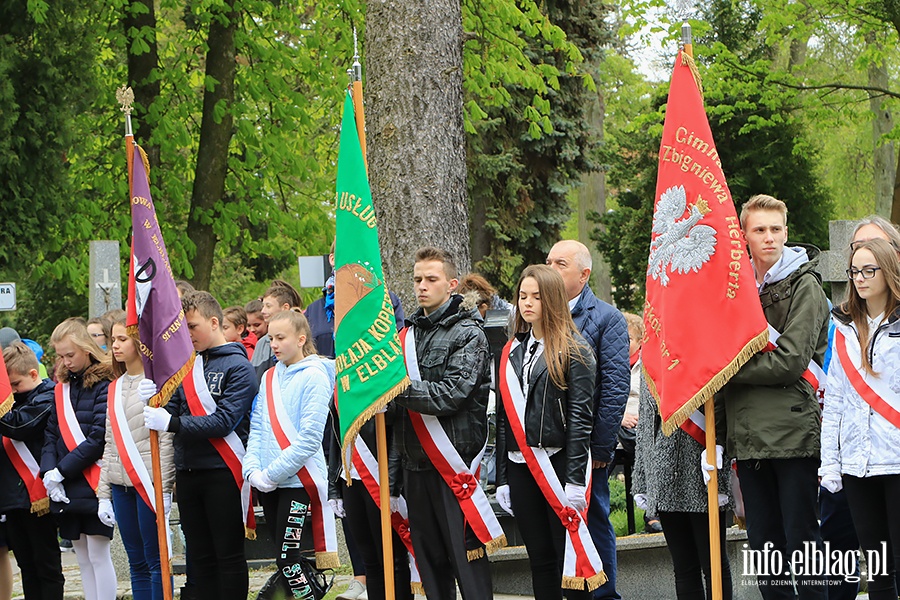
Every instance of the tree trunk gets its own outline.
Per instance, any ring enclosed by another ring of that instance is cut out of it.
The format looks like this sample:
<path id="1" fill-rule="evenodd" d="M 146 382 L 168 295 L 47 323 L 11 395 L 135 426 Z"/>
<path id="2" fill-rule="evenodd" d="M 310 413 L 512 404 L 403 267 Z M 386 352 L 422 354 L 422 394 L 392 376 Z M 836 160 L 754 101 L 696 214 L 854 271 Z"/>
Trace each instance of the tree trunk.
<path id="1" fill-rule="evenodd" d="M 212 227 L 217 216 L 213 208 L 218 200 L 224 200 L 224 193 L 229 144 L 232 136 L 233 117 L 231 113 L 234 97 L 234 81 L 236 68 L 234 36 L 238 15 L 234 8 L 235 0 L 225 0 L 226 12 L 214 16 L 210 24 L 206 65 L 206 78 L 213 84 L 205 89 L 196 171 L 193 185 L 188 223 L 188 234 L 197 249 L 193 262 L 194 273 L 191 281 L 197 289 L 208 291 L 217 237 Z M 216 118 L 216 112 L 221 112 L 221 118 Z"/>
<path id="2" fill-rule="evenodd" d="M 589 248 L 592 258 L 592 288 L 597 297 L 607 302 L 612 303 L 611 281 L 609 271 L 609 267 L 592 239 L 592 234 L 594 230 L 602 226 L 588 220 L 588 214 L 592 212 L 602 216 L 606 211 L 605 173 L 602 169 L 584 174 L 581 179 L 582 183 L 581 187 L 577 188 L 578 200 L 578 239 Z M 597 90 L 596 101 L 591 104 L 587 112 L 587 121 L 597 129 L 599 139 L 603 139 L 603 131 L 605 111 L 605 102 L 602 91 Z"/>
<path id="3" fill-rule="evenodd" d="M 158 144 L 151 144 L 152 126 L 149 119 L 150 107 L 160 94 L 160 86 L 159 79 L 151 76 L 158 67 L 158 49 L 156 35 L 156 22 L 154 0 L 132 0 L 126 11 L 122 21 L 128 46 L 128 81 L 135 94 L 137 128 L 135 132 L 135 138 L 147 154 L 151 167 L 157 167 L 160 162 L 160 150 Z M 136 40 L 141 40 L 149 46 L 149 50 L 136 54 L 132 53 Z"/>
<path id="4" fill-rule="evenodd" d="M 884 140 L 883 136 L 893 130 L 893 121 L 891 112 L 884 105 L 884 96 L 870 94 L 870 105 L 873 115 L 873 176 L 875 191 L 875 213 L 885 217 L 890 217 L 895 191 L 895 177 L 896 171 L 893 142 Z M 867 70 L 868 76 L 868 82 L 870 86 L 887 89 L 890 85 L 885 59 L 880 64 L 870 63 Z M 874 34 L 867 34 L 866 41 L 868 45 L 877 45 Z"/>
<path id="5" fill-rule="evenodd" d="M 461 274 L 467 272 L 470 266 L 466 181 L 465 146 L 462 109 L 462 17 L 460 0 L 373 0 L 367 4 L 365 37 L 366 59 L 366 104 L 369 175 L 373 198 L 377 213 L 386 280 L 389 287 L 401 297 L 408 314 L 415 309 L 412 278 L 414 252 L 421 246 L 434 245 L 452 253 Z"/>

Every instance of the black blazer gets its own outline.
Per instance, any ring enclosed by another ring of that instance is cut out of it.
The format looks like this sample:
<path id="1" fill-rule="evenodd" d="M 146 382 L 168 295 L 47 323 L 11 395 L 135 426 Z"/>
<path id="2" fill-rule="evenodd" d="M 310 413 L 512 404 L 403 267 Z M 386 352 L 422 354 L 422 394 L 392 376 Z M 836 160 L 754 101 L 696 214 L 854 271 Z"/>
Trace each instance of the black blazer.
<path id="1" fill-rule="evenodd" d="M 561 389 L 555 385 L 550 376 L 543 354 L 537 358 L 532 371 L 524 418 L 526 441 L 530 447 L 562 448 L 566 456 L 566 464 L 563 484 L 584 485 L 593 423 L 593 395 L 596 373 L 596 365 L 592 350 L 579 335 L 580 353 L 569 361 L 566 390 Z M 508 451 L 520 450 L 507 420 L 502 398 L 497 405 L 497 485 L 504 485 L 507 481 Z M 528 334 L 516 334 L 522 343 L 510 353 L 509 362 L 515 373 L 521 379 L 525 357 Z"/>

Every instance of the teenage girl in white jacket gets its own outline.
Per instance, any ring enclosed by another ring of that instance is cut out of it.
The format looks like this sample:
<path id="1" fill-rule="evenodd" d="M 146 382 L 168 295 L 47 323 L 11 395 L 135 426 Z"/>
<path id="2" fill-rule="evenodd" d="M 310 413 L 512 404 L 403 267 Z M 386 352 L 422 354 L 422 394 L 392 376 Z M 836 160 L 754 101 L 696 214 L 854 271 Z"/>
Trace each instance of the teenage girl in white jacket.
<path id="1" fill-rule="evenodd" d="M 828 376 L 823 420 L 820 474 L 823 486 L 833 493 L 845 488 L 861 548 L 882 555 L 882 547 L 887 548 L 886 565 L 872 576 L 868 589 L 871 600 L 898 599 L 894 573 L 900 566 L 900 516 L 895 509 L 900 503 L 900 264 L 895 249 L 885 240 L 873 239 L 854 246 L 847 272 L 852 284 L 847 301 L 832 312 L 836 324 L 835 345 Z"/>

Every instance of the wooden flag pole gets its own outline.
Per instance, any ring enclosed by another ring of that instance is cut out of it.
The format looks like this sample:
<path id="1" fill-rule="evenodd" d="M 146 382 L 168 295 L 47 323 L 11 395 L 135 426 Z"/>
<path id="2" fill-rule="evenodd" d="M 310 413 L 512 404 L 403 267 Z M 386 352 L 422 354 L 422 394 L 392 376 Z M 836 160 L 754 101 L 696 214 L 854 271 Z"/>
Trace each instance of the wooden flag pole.
<path id="1" fill-rule="evenodd" d="M 158 432 L 150 429 L 150 437 L 152 476 L 156 507 L 157 532 L 163 593 L 164 600 L 173 600 L 173 589 L 168 548 L 168 525 L 164 505 Z M 132 103 L 134 99 L 133 91 L 124 85 L 116 94 L 126 118 L 126 157 L 129 192 L 129 207 L 131 202 L 133 179 L 134 143 L 131 120 Z"/>
<path id="2" fill-rule="evenodd" d="M 714 468 L 709 472 L 710 478 L 707 489 L 708 499 L 710 562 L 710 583 L 713 600 L 722 600 L 723 596 L 722 582 L 721 555 L 719 532 L 718 477 L 716 466 L 715 410 L 713 397 L 709 397 L 705 404 L 706 442 L 707 460 Z"/>
<path id="3" fill-rule="evenodd" d="M 719 542 L 719 531 L 718 474 L 716 468 L 716 446 L 714 397 L 710 396 L 705 403 L 705 427 L 707 462 L 714 468 L 709 471 L 710 479 L 707 486 L 708 506 L 709 534 L 710 582 L 713 600 L 722 600 L 723 596 L 722 582 L 721 557 L 722 549 Z M 682 26 L 682 44 L 684 53 L 693 58 L 691 25 L 685 22 Z"/>
<path id="4" fill-rule="evenodd" d="M 385 600 L 395 600 L 395 594 L 393 544 L 393 532 L 391 524 L 390 491 L 386 426 L 384 413 L 375 414 L 376 432 L 377 458 L 379 471 L 380 511 L 381 523 Z M 365 166 L 368 174 L 367 154 L 365 136 L 365 126 L 361 74 L 361 65 L 356 51 L 351 72 L 352 79 L 351 94 L 353 101 L 357 130 Z M 354 29 L 354 42 L 356 42 L 356 33 Z"/>

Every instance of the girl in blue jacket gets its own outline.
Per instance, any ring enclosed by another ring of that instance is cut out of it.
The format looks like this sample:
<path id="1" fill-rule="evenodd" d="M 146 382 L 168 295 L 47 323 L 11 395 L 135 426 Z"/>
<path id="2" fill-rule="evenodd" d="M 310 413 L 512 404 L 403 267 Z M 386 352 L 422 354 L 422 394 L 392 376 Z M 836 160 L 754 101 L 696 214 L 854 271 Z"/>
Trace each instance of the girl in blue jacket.
<path id="1" fill-rule="evenodd" d="M 49 419 L 42 451 L 41 470 L 45 487 L 51 500 L 51 512 L 57 515 L 60 537 L 72 540 L 79 566 L 86 600 L 114 600 L 116 596 L 116 577 L 110 552 L 113 528 L 102 523 L 98 517 L 98 501 L 95 491 L 99 481 L 99 461 L 104 453 L 108 385 L 113 377 L 109 359 L 93 341 L 82 320 L 70 317 L 55 328 L 50 340 L 60 360 L 56 372 L 58 383 L 55 390 L 56 397 Z"/>
<path id="2" fill-rule="evenodd" d="M 252 412 L 248 445 L 243 465 L 243 476 L 260 492 L 259 497 L 267 522 L 272 524 L 276 561 L 285 591 L 293 598 L 306 598 L 309 593 L 308 584 L 301 574 L 301 557 L 300 540 L 311 496 L 317 493 L 315 489 L 307 489 L 297 473 L 304 467 L 315 476 L 327 480 L 327 471 L 322 448 L 322 442 L 329 402 L 334 390 L 334 362 L 317 355 L 308 322 L 300 311 L 289 310 L 273 315 L 268 323 L 271 349 L 279 362 L 263 376 L 262 384 Z"/>

